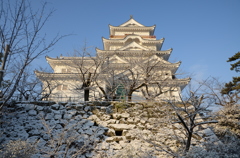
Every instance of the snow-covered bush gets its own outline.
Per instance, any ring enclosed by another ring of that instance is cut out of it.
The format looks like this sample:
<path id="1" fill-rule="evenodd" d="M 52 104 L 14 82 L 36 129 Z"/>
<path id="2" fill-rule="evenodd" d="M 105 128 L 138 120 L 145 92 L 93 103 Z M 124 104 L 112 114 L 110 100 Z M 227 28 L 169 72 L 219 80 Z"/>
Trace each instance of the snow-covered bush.
<path id="1" fill-rule="evenodd" d="M 239 158 L 240 156 L 240 151 L 239 153 L 240 147 L 240 142 L 239 140 L 237 141 L 231 142 L 223 144 L 224 143 L 218 144 L 214 144 L 210 143 L 206 144 L 202 147 L 198 146 L 192 147 L 187 154 L 181 157 L 184 158 L 221 158 Z"/>
<path id="2" fill-rule="evenodd" d="M 218 117 L 217 116 L 218 123 L 213 126 L 215 133 L 219 136 L 220 140 L 222 138 L 225 142 L 225 140 L 227 141 L 232 137 L 236 137 L 240 138 L 240 105 L 238 104 L 230 107 L 225 107 L 217 113 Z"/>
<path id="3" fill-rule="evenodd" d="M 0 150 L 0 158 L 29 158 L 34 154 L 37 152 L 36 147 L 36 143 L 32 143 L 25 141 L 19 140 L 13 141 L 11 140 L 6 144 L 2 146 L 2 150 Z"/>

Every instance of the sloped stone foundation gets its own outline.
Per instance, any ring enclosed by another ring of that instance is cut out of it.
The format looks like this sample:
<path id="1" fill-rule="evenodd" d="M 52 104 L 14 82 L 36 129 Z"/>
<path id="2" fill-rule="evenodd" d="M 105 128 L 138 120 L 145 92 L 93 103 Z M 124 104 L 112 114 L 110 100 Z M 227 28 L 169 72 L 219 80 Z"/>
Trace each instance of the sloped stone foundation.
<path id="1" fill-rule="evenodd" d="M 13 106 L 15 107 L 4 107 L 1 114 L 0 139 L 2 154 L 9 154 L 6 144 L 10 141 L 24 141 L 33 146 L 32 151 L 32 157 L 69 157 L 74 156 L 82 158 L 89 157 L 115 157 L 124 156 L 125 153 L 134 157 L 142 157 L 147 156 L 158 157 L 167 156 L 163 150 L 177 150 L 180 146 L 185 137 L 183 133 L 183 129 L 181 125 L 177 124 L 170 124 L 167 119 L 166 114 L 163 110 L 160 104 L 132 103 L 106 102 L 99 104 L 99 102 L 89 102 L 87 103 L 56 103 L 51 105 L 47 104 L 20 103 Z M 206 140 L 210 140 L 217 143 L 217 138 L 211 130 L 204 125 L 197 129 L 192 141 L 193 145 L 199 145 Z M 160 150 L 159 151 L 155 150 L 157 146 Z"/>

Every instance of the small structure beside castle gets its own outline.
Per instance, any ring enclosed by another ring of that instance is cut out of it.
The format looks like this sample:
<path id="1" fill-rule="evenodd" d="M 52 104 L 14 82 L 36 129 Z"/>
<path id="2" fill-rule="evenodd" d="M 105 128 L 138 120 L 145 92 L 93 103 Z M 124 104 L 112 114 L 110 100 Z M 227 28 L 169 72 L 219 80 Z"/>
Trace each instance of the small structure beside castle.
<path id="1" fill-rule="evenodd" d="M 35 72 L 38 77 L 43 83 L 43 90 L 42 94 L 43 98 L 55 101 L 65 101 L 69 100 L 73 101 L 77 101 L 87 97 L 91 100 L 118 100 L 122 99 L 135 100 L 154 100 L 158 99 L 162 100 L 180 100 L 181 90 L 188 84 L 190 80 L 189 78 L 183 79 L 178 79 L 175 75 L 181 63 L 182 62 L 172 63 L 168 61 L 168 60 L 173 49 L 165 50 L 161 50 L 164 40 L 164 38 L 158 40 L 154 34 L 155 26 L 144 26 L 131 17 L 130 19 L 124 23 L 118 26 L 109 25 L 110 33 L 110 38 L 102 38 L 103 42 L 103 50 L 96 48 L 96 56 L 92 57 L 88 53 L 84 51 L 77 55 L 70 57 L 65 57 L 61 56 L 56 58 L 46 57 L 47 62 L 48 62 L 53 70 L 53 73 L 40 72 L 38 71 Z"/>

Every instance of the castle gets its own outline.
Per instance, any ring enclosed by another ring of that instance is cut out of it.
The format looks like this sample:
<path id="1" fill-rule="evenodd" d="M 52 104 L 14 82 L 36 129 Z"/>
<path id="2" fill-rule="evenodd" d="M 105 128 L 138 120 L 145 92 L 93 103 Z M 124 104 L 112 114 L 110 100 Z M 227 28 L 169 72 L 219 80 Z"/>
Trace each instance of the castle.
<path id="1" fill-rule="evenodd" d="M 58 101 L 68 101 L 66 100 L 76 101 L 81 99 L 90 100 L 112 100 L 127 99 L 128 101 L 135 100 L 153 100 L 160 99 L 167 100 L 169 99 L 180 100 L 181 91 L 190 82 L 190 78 L 178 79 L 175 75 L 181 63 L 182 62 L 172 63 L 168 61 L 168 60 L 173 49 L 165 50 L 161 50 L 164 40 L 164 38 L 158 40 L 154 34 L 155 26 L 144 26 L 131 17 L 130 19 L 124 23 L 118 26 L 109 25 L 110 33 L 110 38 L 102 38 L 103 44 L 103 50 L 96 48 L 96 56 L 92 56 L 85 50 L 70 57 L 61 56 L 56 58 L 46 57 L 47 62 L 49 63 L 54 72 L 50 73 L 35 71 L 36 75 L 43 82 L 43 91 L 42 93 L 43 99 Z"/>

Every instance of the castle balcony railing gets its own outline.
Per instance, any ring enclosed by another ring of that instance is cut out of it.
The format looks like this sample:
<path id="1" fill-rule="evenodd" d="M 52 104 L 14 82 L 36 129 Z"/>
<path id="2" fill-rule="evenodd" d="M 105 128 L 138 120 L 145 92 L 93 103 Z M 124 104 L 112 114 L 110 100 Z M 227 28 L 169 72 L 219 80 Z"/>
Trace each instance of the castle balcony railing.
<path id="1" fill-rule="evenodd" d="M 124 38 L 129 35 L 135 35 L 133 34 L 126 34 L 124 35 L 110 35 L 110 38 Z M 156 36 L 152 35 L 148 36 L 140 35 L 140 37 L 145 38 L 156 38 Z"/>

